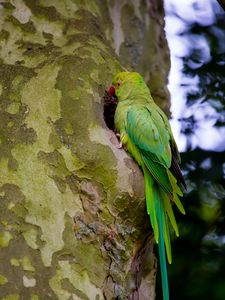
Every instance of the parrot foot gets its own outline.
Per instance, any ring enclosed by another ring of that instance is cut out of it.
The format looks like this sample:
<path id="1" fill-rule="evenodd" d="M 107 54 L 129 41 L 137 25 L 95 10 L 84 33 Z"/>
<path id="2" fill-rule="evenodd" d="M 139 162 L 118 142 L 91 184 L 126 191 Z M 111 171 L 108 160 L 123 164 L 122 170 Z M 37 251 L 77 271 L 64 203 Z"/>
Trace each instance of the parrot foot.
<path id="1" fill-rule="evenodd" d="M 118 146 L 117 144 L 117 148 L 120 149 L 123 147 L 122 142 L 120 141 Z M 120 134 L 118 133 L 116 133 L 116 135 L 120 140 Z"/>
<path id="2" fill-rule="evenodd" d="M 123 147 L 122 142 L 120 142 L 118 146 L 117 144 L 117 148 L 120 149 Z"/>

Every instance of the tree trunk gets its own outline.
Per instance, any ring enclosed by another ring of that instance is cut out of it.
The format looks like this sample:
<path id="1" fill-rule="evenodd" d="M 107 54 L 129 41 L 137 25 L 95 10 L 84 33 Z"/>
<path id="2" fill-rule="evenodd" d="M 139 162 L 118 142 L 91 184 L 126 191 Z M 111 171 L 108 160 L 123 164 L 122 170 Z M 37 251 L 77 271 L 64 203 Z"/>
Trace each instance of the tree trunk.
<path id="1" fill-rule="evenodd" d="M 169 104 L 166 80 L 169 64 L 168 51 L 163 29 L 163 5 L 159 0 L 143 1 L 116 0 L 112 1 L 10 0 L 1 3 L 0 60 L 0 215 L 0 298 L 7 300 L 38 300 L 58 299 L 62 300 L 111 299 L 154 299 L 156 261 L 152 252 L 153 240 L 145 205 L 143 176 L 138 167 L 123 149 L 119 149 L 116 135 L 107 128 L 103 115 L 103 95 L 114 75 L 125 67 L 139 71 L 150 84 L 154 98 L 168 111 Z"/>

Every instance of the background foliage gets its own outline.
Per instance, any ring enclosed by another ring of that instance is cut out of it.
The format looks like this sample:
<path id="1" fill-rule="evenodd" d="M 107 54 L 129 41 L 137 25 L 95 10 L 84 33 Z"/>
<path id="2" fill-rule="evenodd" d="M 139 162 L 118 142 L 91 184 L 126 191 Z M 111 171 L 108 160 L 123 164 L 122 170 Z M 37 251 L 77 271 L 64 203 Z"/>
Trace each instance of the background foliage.
<path id="1" fill-rule="evenodd" d="M 183 63 L 182 77 L 191 80 L 198 77 L 196 89 L 185 82 L 181 84 L 187 91 L 186 105 L 181 118 L 181 136 L 185 134 L 186 142 L 186 150 L 182 154 L 182 165 L 188 186 L 188 190 L 183 200 L 187 214 L 183 216 L 177 214 L 180 230 L 180 239 L 174 239 L 173 250 L 173 263 L 169 268 L 169 278 L 171 290 L 171 299 L 202 299 L 221 300 L 225 299 L 225 194 L 224 184 L 225 154 L 225 142 L 223 134 L 225 123 L 225 78 L 224 74 L 225 56 L 225 13 L 216 5 L 214 12 L 214 23 L 209 25 L 185 19 L 175 9 L 173 14 L 186 25 L 180 33 L 191 45 L 185 55 L 181 55 Z M 207 139 L 214 139 L 211 129 L 215 129 L 215 134 L 221 134 L 221 141 L 212 147 L 207 147 Z M 206 48 L 197 46 L 200 37 L 207 41 L 209 53 Z M 204 133 L 205 143 L 198 145 L 199 132 Z M 195 8 L 197 11 L 198 7 L 196 0 Z"/>

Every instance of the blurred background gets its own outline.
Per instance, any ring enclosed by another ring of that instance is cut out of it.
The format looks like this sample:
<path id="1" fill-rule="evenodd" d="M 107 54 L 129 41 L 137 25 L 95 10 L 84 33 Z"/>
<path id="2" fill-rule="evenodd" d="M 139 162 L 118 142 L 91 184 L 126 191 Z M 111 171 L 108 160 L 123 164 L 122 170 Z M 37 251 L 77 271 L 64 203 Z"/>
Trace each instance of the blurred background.
<path id="1" fill-rule="evenodd" d="M 225 300 L 225 187 L 224 183 L 225 173 L 225 13 L 216 0 L 164 0 L 166 15 L 166 32 L 171 54 L 171 68 L 168 85 L 171 95 L 172 107 L 171 105 L 172 118 L 171 123 L 182 158 L 182 165 L 188 188 L 183 200 L 186 211 L 186 216 L 177 215 L 180 231 L 180 239 L 174 239 L 173 246 L 173 263 L 169 268 L 170 291 L 172 300 L 198 299 Z M 163 298 L 160 294 L 161 287 L 159 281 L 158 292 L 158 300 Z"/>

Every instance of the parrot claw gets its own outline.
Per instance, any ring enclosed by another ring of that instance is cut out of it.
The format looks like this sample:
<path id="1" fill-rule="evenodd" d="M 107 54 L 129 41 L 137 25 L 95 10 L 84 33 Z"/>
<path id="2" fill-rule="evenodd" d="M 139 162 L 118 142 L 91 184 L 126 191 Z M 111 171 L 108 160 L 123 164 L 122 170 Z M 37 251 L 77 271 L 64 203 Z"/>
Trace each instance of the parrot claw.
<path id="1" fill-rule="evenodd" d="M 121 141 L 117 147 L 119 149 L 121 149 L 123 146 Z"/>
<path id="2" fill-rule="evenodd" d="M 123 146 L 121 141 L 120 141 L 118 146 L 116 147 L 119 149 L 121 149 Z M 120 140 L 120 135 L 121 137 L 120 133 L 116 133 L 116 135 Z"/>

